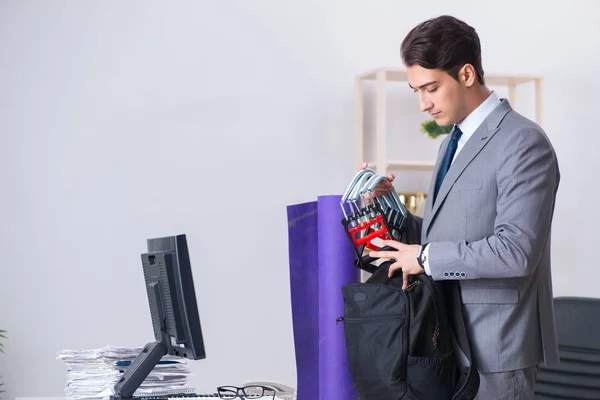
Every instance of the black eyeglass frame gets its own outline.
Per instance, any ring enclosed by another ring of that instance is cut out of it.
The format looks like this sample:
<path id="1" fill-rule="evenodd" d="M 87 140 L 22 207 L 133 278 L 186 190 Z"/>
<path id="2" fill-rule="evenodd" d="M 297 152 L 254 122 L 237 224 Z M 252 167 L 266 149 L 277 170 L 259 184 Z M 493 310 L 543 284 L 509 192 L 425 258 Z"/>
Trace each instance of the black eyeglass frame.
<path id="1" fill-rule="evenodd" d="M 249 398 L 247 399 L 258 398 L 253 396 L 263 397 L 265 396 L 270 397 L 275 400 L 276 390 L 270 387 L 259 385 L 250 385 L 242 387 L 232 386 L 221 386 L 217 387 L 217 393 L 220 399 L 229 400 L 239 398 L 244 399 Z M 246 390 L 250 390 L 252 389 L 260 389 L 260 392 L 256 393 L 255 392 L 247 393 Z M 231 393 L 222 393 L 222 391 L 228 391 Z"/>

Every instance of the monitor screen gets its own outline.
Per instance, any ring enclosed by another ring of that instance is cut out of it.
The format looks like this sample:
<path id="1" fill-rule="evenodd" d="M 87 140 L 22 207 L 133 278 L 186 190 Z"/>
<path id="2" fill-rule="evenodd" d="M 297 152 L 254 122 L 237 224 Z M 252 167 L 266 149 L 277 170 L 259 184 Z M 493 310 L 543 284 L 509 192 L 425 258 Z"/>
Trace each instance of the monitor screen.
<path id="1" fill-rule="evenodd" d="M 168 354 L 196 360 L 205 358 L 205 352 L 197 304 L 187 243 L 185 234 L 147 240 L 148 253 L 142 254 L 142 262 L 146 286 L 154 330 L 154 334 L 157 341 L 162 341 L 165 333 L 168 337 Z M 157 302 L 155 293 L 160 292 L 161 298 Z"/>

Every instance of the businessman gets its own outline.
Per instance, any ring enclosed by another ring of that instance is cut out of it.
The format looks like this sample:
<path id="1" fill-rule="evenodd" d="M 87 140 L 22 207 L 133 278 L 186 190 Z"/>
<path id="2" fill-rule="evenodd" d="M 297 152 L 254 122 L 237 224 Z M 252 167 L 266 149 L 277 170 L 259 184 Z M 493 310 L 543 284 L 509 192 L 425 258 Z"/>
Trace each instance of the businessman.
<path id="1" fill-rule="evenodd" d="M 478 35 L 472 27 L 454 17 L 442 16 L 420 23 L 408 33 L 401 46 L 401 57 L 407 69 L 409 85 L 419 98 L 421 110 L 428 113 L 442 126 L 453 126 L 453 130 L 442 142 L 433 173 L 422 223 L 421 245 L 406 245 L 392 240 L 385 243 L 397 250 L 372 252 L 372 256 L 396 259 L 390 271 L 405 275 L 426 273 L 436 280 L 459 280 L 468 332 L 480 376 L 480 387 L 476 400 L 512 399 L 534 399 L 534 386 L 540 364 L 558 362 L 551 276 L 551 225 L 560 175 L 555 152 L 545 132 L 536 124 L 513 110 L 508 102 L 486 87 Z M 392 190 L 393 174 L 387 182 L 378 186 L 376 195 Z"/>

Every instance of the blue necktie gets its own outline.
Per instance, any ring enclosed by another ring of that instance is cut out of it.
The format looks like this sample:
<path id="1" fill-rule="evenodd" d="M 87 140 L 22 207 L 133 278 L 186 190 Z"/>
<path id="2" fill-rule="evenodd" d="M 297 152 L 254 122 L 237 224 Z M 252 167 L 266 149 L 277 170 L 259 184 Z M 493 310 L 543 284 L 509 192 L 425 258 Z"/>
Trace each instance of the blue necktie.
<path id="1" fill-rule="evenodd" d="M 446 174 L 449 169 L 451 164 L 457 148 L 458 142 L 463 132 L 456 125 L 453 131 L 441 166 L 437 178 L 434 194 L 434 203 L 438 193 Z"/>

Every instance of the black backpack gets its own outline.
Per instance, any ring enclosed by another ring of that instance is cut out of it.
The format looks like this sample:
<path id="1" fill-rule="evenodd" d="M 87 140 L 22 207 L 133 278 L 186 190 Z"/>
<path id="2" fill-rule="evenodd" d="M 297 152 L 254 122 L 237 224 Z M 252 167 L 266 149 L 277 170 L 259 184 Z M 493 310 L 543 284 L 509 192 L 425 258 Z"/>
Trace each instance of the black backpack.
<path id="1" fill-rule="evenodd" d="M 393 262 L 387 261 L 378 266 L 366 282 L 346 284 L 342 288 L 344 307 L 343 321 L 347 355 L 350 373 L 361 400 L 469 400 L 474 398 L 479 388 L 479 375 L 473 359 L 462 313 L 462 305 L 458 281 L 435 281 L 425 274 L 411 275 L 407 289 L 402 291 L 402 272 L 397 270 L 392 279 L 388 277 L 389 267 Z M 401 242 L 410 243 L 419 243 L 420 229 L 412 229 L 412 238 L 405 236 Z M 458 345 L 468 361 L 468 366 L 461 368 L 455 346 Z M 372 265 L 373 259 L 367 256 L 355 261 L 356 266 Z"/>

